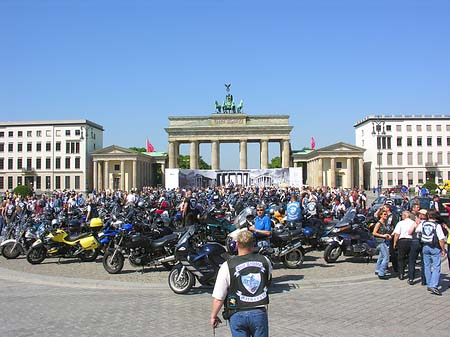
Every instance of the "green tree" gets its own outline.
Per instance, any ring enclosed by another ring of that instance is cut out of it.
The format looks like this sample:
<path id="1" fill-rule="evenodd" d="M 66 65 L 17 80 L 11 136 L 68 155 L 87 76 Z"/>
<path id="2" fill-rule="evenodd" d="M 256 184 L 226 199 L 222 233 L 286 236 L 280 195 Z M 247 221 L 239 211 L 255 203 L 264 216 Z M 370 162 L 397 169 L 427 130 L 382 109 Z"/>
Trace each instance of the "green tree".
<path id="1" fill-rule="evenodd" d="M 189 155 L 183 156 L 185 155 L 179 155 L 179 162 L 178 162 L 180 170 L 181 169 L 189 169 L 190 167 L 190 157 Z M 204 161 L 200 155 L 199 162 L 199 169 L 211 169 L 211 166 Z"/>
<path id="2" fill-rule="evenodd" d="M 427 181 L 423 186 L 431 193 L 429 194 L 434 194 L 436 189 L 439 186 L 433 181 Z"/>
<path id="3" fill-rule="evenodd" d="M 146 152 L 148 151 L 144 148 L 131 147 L 128 149 L 138 152 Z"/>
<path id="4" fill-rule="evenodd" d="M 272 158 L 272 159 L 269 165 L 269 168 L 273 169 L 276 168 L 281 168 L 281 158 L 279 156 Z"/>
<path id="5" fill-rule="evenodd" d="M 32 195 L 32 189 L 28 186 L 24 185 L 20 185 L 15 188 L 14 188 L 13 192 L 17 195 L 24 197 L 28 195 Z"/>

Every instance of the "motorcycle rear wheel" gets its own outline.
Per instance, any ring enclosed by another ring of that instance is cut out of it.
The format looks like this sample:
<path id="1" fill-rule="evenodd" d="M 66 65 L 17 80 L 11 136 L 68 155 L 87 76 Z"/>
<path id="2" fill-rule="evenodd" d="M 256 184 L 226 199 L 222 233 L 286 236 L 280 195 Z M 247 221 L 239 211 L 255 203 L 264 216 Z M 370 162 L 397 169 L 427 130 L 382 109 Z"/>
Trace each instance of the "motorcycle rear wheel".
<path id="1" fill-rule="evenodd" d="M 84 262 L 92 262 L 96 260 L 98 256 L 99 252 L 99 249 L 92 249 L 94 250 L 90 250 L 84 251 L 79 254 L 79 258 Z"/>
<path id="2" fill-rule="evenodd" d="M 327 263 L 335 263 L 342 253 L 342 249 L 341 246 L 334 246 L 330 245 L 326 247 L 324 253 L 324 258 Z"/>
<path id="3" fill-rule="evenodd" d="M 302 265 L 304 260 L 304 256 L 303 252 L 299 249 L 296 249 L 283 256 L 283 264 L 286 268 L 293 269 L 298 267 Z"/>
<path id="4" fill-rule="evenodd" d="M 15 259 L 21 254 L 22 250 L 19 243 L 14 242 L 10 242 L 6 244 L 2 247 L 2 249 L 1 254 L 7 259 Z"/>
<path id="5" fill-rule="evenodd" d="M 168 279 L 169 286 L 174 293 L 179 294 L 184 294 L 188 293 L 195 283 L 195 276 L 191 272 L 186 269 L 185 268 L 181 275 L 182 268 L 175 267 L 171 270 L 169 274 Z"/>
<path id="6" fill-rule="evenodd" d="M 117 251 L 115 255 L 114 254 L 114 249 L 108 249 L 105 253 L 102 260 L 103 266 L 106 271 L 111 274 L 115 274 L 120 273 L 123 268 L 124 264 L 124 258 L 123 254 L 119 251 Z"/>
<path id="7" fill-rule="evenodd" d="M 43 246 L 36 246 L 38 247 L 33 247 L 28 251 L 27 256 L 27 261 L 31 264 L 39 264 L 45 260 L 47 252 L 46 248 Z"/>

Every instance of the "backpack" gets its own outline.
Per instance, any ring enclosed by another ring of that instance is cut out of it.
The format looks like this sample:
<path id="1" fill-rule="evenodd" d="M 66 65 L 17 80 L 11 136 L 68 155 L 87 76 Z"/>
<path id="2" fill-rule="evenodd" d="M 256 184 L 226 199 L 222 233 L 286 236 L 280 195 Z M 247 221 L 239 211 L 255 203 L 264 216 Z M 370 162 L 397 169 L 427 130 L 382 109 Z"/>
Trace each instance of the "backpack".
<path id="1" fill-rule="evenodd" d="M 11 217 L 13 214 L 15 210 L 15 206 L 13 204 L 9 204 L 7 207 L 6 214 L 8 217 Z"/>
<path id="2" fill-rule="evenodd" d="M 439 241 L 436 232 L 436 228 L 437 224 L 435 222 L 431 221 L 424 221 L 422 225 L 422 229 L 421 242 L 424 244 L 429 245 L 433 247 L 439 247 Z"/>

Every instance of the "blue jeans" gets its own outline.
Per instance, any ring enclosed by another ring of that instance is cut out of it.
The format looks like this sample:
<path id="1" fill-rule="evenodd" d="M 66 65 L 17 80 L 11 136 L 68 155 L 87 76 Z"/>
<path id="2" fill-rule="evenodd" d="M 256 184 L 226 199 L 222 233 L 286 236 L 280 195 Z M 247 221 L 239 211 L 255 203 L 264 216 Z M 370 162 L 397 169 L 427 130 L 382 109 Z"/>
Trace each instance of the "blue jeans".
<path id="1" fill-rule="evenodd" d="M 379 251 L 379 253 L 376 267 L 376 271 L 377 271 L 379 276 L 384 276 L 386 272 L 388 265 L 390 255 L 389 254 L 389 245 L 387 245 L 384 241 L 377 246 L 377 248 Z"/>
<path id="2" fill-rule="evenodd" d="M 230 319 L 230 329 L 233 337 L 269 337 L 268 318 L 267 313 L 265 309 L 251 309 L 253 310 L 239 311 L 233 314 Z"/>
<path id="3" fill-rule="evenodd" d="M 426 281 L 428 287 L 433 288 L 437 288 L 439 284 L 441 261 L 441 252 L 440 248 L 435 248 L 428 245 L 424 245 L 423 248 L 424 272 Z"/>

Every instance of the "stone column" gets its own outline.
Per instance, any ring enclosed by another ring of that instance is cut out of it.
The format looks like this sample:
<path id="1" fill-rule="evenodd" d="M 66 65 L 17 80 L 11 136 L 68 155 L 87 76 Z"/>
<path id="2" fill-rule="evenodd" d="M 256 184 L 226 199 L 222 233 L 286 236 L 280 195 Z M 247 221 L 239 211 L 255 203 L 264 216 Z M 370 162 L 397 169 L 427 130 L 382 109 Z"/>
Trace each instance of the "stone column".
<path id="1" fill-rule="evenodd" d="M 162 180 L 162 186 L 165 187 L 165 163 L 161 163 Z"/>
<path id="2" fill-rule="evenodd" d="M 211 166 L 213 170 L 220 170 L 220 143 L 218 140 L 214 140 L 213 142 L 212 140 L 212 147 L 211 145 L 212 151 L 211 162 Z"/>
<path id="3" fill-rule="evenodd" d="M 121 160 L 120 169 L 121 167 L 121 179 L 120 188 L 123 190 L 125 190 L 125 161 L 123 160 Z"/>
<path id="4" fill-rule="evenodd" d="M 132 183 L 133 185 L 129 189 L 138 187 L 137 186 L 137 178 L 136 180 L 137 172 L 137 162 L 135 158 L 132 163 L 132 175 L 133 175 L 132 179 Z"/>
<path id="5" fill-rule="evenodd" d="M 108 160 L 105 160 L 104 163 L 104 187 L 105 189 L 109 189 L 109 164 Z"/>
<path id="6" fill-rule="evenodd" d="M 240 169 L 243 170 L 247 169 L 247 140 L 241 140 L 240 143 L 239 151 L 240 155 Z"/>
<path id="7" fill-rule="evenodd" d="M 99 161 L 95 160 L 93 162 L 93 189 L 95 189 L 98 193 L 99 188 L 98 187 L 98 162 Z"/>
<path id="8" fill-rule="evenodd" d="M 359 158 L 358 161 L 358 184 L 360 189 L 364 188 L 363 175 L 364 177 L 363 166 L 363 159 Z"/>
<path id="9" fill-rule="evenodd" d="M 290 166 L 290 144 L 289 140 L 283 140 L 282 143 L 282 154 L 281 159 L 282 163 L 282 168 L 289 168 Z"/>
<path id="10" fill-rule="evenodd" d="M 335 187 L 336 185 L 336 163 L 335 158 L 331 158 L 330 161 L 330 187 Z"/>
<path id="11" fill-rule="evenodd" d="M 260 150 L 261 155 L 260 160 L 261 164 L 260 165 L 261 169 L 267 169 L 268 167 L 268 140 L 261 140 L 260 142 L 260 146 L 261 152 Z"/>
<path id="12" fill-rule="evenodd" d="M 175 143 L 173 142 L 169 142 L 168 150 L 169 164 L 169 168 L 176 168 L 177 160 L 177 159 L 175 156 Z"/>
<path id="13" fill-rule="evenodd" d="M 318 161 L 317 171 L 318 173 L 318 186 L 323 186 L 323 159 L 319 158 Z"/>
<path id="14" fill-rule="evenodd" d="M 198 169 L 198 141 L 192 141 L 190 145 L 190 169 Z"/>
<path id="15" fill-rule="evenodd" d="M 352 158 L 347 158 L 347 173 L 348 177 L 347 183 L 349 186 L 347 187 L 352 188 L 353 186 L 353 173 L 352 162 Z"/>
<path id="16" fill-rule="evenodd" d="M 174 146 L 175 162 L 175 168 L 179 168 L 179 158 L 180 154 L 179 151 L 180 143 L 178 142 L 174 142 Z"/>

